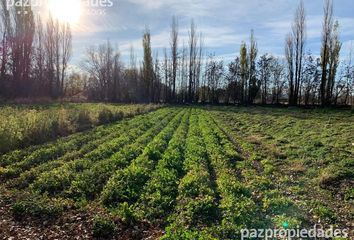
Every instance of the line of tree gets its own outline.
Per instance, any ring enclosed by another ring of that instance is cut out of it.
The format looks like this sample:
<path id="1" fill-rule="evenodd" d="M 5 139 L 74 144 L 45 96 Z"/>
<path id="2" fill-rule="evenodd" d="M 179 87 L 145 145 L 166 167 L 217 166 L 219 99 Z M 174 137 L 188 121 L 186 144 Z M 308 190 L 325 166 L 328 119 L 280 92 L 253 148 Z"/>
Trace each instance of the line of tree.
<path id="1" fill-rule="evenodd" d="M 104 61 L 98 59 L 110 56 L 109 52 L 118 52 L 111 49 L 109 41 L 101 46 L 94 52 L 88 51 L 85 67 L 91 79 L 89 86 L 90 92 L 97 92 L 89 96 L 96 96 L 96 100 L 109 100 L 127 102 L 139 102 L 200 103 L 276 104 L 285 103 L 292 105 L 346 105 L 353 104 L 354 76 L 354 69 L 350 60 L 341 62 L 339 56 L 341 48 L 338 31 L 339 23 L 334 21 L 333 12 L 333 4 L 331 0 L 325 0 L 322 41 L 321 56 L 317 57 L 305 50 L 306 38 L 306 14 L 303 1 L 301 1 L 296 11 L 290 34 L 286 35 L 284 58 L 266 54 L 259 56 L 257 44 L 253 30 L 250 36 L 249 43 L 242 42 L 239 54 L 234 60 L 227 64 L 213 55 L 205 53 L 202 34 L 197 32 L 197 28 L 193 20 L 190 27 L 188 43 L 181 46 L 179 39 L 178 19 L 174 16 L 171 23 L 170 40 L 170 49 L 164 49 L 162 62 L 157 55 L 152 53 L 150 32 L 147 28 L 143 35 L 143 58 L 139 68 L 133 49 L 131 53 L 131 61 L 129 67 L 124 67 L 122 62 L 118 60 L 119 55 L 112 56 L 111 60 Z M 119 73 L 113 74 L 109 80 L 105 81 L 99 76 L 101 72 L 107 74 L 112 72 L 104 69 L 118 69 Z M 97 94 L 107 90 L 113 91 L 111 96 Z M 116 68 L 112 65 L 119 63 Z M 99 58 L 94 60 L 93 55 Z"/>
<path id="2" fill-rule="evenodd" d="M 252 30 L 249 40 L 241 44 L 239 54 L 230 62 L 226 63 L 216 56 L 205 51 L 203 37 L 193 20 L 189 28 L 188 41 L 182 43 L 179 34 L 179 23 L 176 17 L 172 17 L 170 35 L 169 48 L 165 48 L 161 57 L 152 49 L 150 29 L 146 28 L 142 36 L 143 57 L 139 62 L 132 46 L 129 63 L 123 63 L 118 47 L 113 46 L 110 41 L 100 45 L 87 48 L 85 57 L 80 66 L 84 73 L 73 72 L 69 75 L 67 69 L 71 54 L 71 33 L 69 25 L 61 24 L 51 18 L 45 23 L 39 18 L 34 16 L 31 9 L 14 9 L 12 13 L 4 8 L 5 0 L 2 0 L 2 36 L 0 61 L 0 96 L 7 98 L 42 96 L 57 97 L 84 95 L 90 100 L 120 102 L 152 102 L 185 103 L 276 104 L 286 103 L 290 105 L 353 105 L 354 79 L 354 71 L 351 54 L 348 59 L 340 61 L 340 53 L 342 46 L 339 36 L 339 22 L 334 20 L 332 0 L 325 0 L 321 54 L 318 58 L 306 49 L 306 15 L 304 3 L 301 1 L 296 11 L 290 33 L 286 35 L 284 57 L 277 57 L 269 53 L 260 55 L 254 32 Z M 25 10 L 27 14 L 23 15 L 15 13 Z"/>
<path id="3" fill-rule="evenodd" d="M 65 82 L 67 78 L 67 70 L 72 50 L 72 38 L 70 25 L 60 23 L 49 16 L 46 22 L 43 21 L 40 16 L 35 16 L 30 6 L 22 4 L 14 4 L 14 8 L 9 8 L 6 0 L 1 0 L 1 18 L 0 31 L 1 35 L 0 54 L 0 95 L 4 98 L 52 97 L 50 98 L 56 98 L 64 96 L 65 92 Z"/>

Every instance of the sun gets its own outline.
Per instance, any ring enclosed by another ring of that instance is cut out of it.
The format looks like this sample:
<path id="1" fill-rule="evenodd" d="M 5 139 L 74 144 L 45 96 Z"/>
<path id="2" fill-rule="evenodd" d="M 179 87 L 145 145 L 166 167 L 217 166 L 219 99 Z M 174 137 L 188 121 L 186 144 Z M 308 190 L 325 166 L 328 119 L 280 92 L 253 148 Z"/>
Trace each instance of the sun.
<path id="1" fill-rule="evenodd" d="M 48 3 L 48 7 L 50 12 L 53 17 L 61 22 L 69 23 L 70 24 L 77 24 L 80 18 L 82 9 L 81 4 L 81 0 L 49 0 Z"/>

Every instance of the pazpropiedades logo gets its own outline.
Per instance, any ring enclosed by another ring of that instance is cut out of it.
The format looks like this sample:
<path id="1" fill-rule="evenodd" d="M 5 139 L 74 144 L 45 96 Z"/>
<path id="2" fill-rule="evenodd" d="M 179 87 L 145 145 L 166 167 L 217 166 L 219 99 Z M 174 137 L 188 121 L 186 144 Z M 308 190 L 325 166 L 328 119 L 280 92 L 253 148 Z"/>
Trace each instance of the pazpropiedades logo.
<path id="1" fill-rule="evenodd" d="M 241 240 L 250 239 L 285 239 L 289 240 L 302 239 L 324 239 L 343 238 L 347 239 L 349 236 L 349 229 L 337 229 L 332 226 L 326 230 L 320 226 L 316 225 L 310 229 L 300 228 L 299 226 L 295 229 L 287 229 L 283 228 L 277 229 L 241 229 Z"/>
<path id="2" fill-rule="evenodd" d="M 8 10 L 13 7 L 41 7 L 46 5 L 51 0 L 6 0 L 6 5 Z M 95 8 L 101 7 L 99 8 L 112 7 L 114 4 L 114 0 L 79 0 L 82 5 L 88 7 L 97 7 Z"/>

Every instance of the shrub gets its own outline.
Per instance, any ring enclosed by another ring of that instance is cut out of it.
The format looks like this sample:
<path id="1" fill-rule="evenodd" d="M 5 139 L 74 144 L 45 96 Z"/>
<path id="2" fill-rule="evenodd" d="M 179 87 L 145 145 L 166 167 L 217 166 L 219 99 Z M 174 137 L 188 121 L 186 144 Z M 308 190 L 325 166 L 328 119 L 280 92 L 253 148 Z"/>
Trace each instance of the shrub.
<path id="1" fill-rule="evenodd" d="M 78 114 L 76 124 L 77 122 L 77 128 L 80 132 L 80 130 L 84 130 L 88 128 L 92 125 L 91 123 L 90 114 L 88 110 L 84 109 L 80 109 Z"/>
<path id="2" fill-rule="evenodd" d="M 115 113 L 114 114 L 114 121 L 118 121 L 123 119 L 124 117 L 124 112 L 123 111 L 119 111 Z M 139 112 L 136 113 L 141 114 Z"/>
<path id="3" fill-rule="evenodd" d="M 58 112 L 58 126 L 57 133 L 61 136 L 65 136 L 74 132 L 75 132 L 75 127 L 73 123 L 74 119 L 71 118 L 73 118 L 72 113 L 67 110 L 63 108 L 61 108 Z"/>
<path id="4" fill-rule="evenodd" d="M 56 138 L 59 136 L 65 136 L 69 134 L 87 129 L 100 124 L 105 124 L 123 119 L 125 117 L 131 117 L 157 109 L 163 106 L 154 104 L 148 105 L 124 105 L 102 104 L 54 104 L 52 105 L 16 107 L 0 107 L 0 154 L 20 147 L 24 147 L 45 142 Z"/>
<path id="5" fill-rule="evenodd" d="M 336 220 L 336 216 L 332 209 L 331 209 L 323 204 L 319 202 L 317 202 L 316 205 L 318 205 L 314 208 L 314 212 L 320 219 L 325 220 L 330 222 L 334 222 Z"/>
<path id="6" fill-rule="evenodd" d="M 112 122 L 113 122 L 114 118 L 114 116 L 112 112 L 108 109 L 107 108 L 103 108 L 99 113 L 98 118 L 98 123 L 101 124 L 106 124 Z"/>
<path id="7" fill-rule="evenodd" d="M 116 228 L 115 224 L 110 218 L 106 217 L 95 217 L 93 223 L 93 235 L 95 238 L 104 239 L 111 239 L 113 236 L 116 230 Z"/>
<path id="8" fill-rule="evenodd" d="M 32 217 L 44 219 L 49 219 L 57 216 L 61 214 L 69 203 L 62 199 L 50 199 L 45 196 L 37 196 L 35 195 L 19 201 L 14 204 L 11 208 L 13 214 L 16 219 L 20 219 L 26 217 Z"/>
<path id="9" fill-rule="evenodd" d="M 129 205 L 127 202 L 123 202 L 125 203 L 120 204 L 118 208 L 115 210 L 115 214 L 117 214 L 121 219 L 122 220 L 126 223 L 130 224 L 134 224 L 137 220 L 133 206 Z"/>

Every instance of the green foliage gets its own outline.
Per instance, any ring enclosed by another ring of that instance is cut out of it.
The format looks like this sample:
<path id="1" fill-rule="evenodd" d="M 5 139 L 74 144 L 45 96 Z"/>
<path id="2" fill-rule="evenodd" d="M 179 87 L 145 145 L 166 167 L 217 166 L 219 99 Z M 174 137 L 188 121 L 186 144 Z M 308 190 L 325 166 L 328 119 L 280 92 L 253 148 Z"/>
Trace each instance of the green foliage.
<path id="1" fill-rule="evenodd" d="M 300 226 L 301 226 L 301 222 L 299 219 L 292 217 L 286 216 L 288 215 L 282 214 L 284 215 L 278 215 L 273 218 L 274 223 L 274 227 L 279 228 L 286 228 L 284 227 L 285 225 L 287 229 L 295 229 Z"/>
<path id="2" fill-rule="evenodd" d="M 31 188 L 42 193 L 46 193 L 53 195 L 60 193 L 74 197 L 92 197 L 96 195 L 104 185 L 113 172 L 116 167 L 126 165 L 129 160 L 140 153 L 137 149 L 142 147 L 149 142 L 156 133 L 162 129 L 165 125 L 160 123 L 150 129 L 151 124 L 157 120 L 164 117 L 169 111 L 161 111 L 161 115 L 154 115 L 146 117 L 139 117 L 130 121 L 128 125 L 124 124 L 117 134 L 126 132 L 126 134 L 113 139 L 100 145 L 94 150 L 86 154 L 81 158 L 62 165 L 62 166 L 51 171 L 45 172 L 39 175 L 37 180 L 31 184 Z M 113 154 L 121 148 L 124 155 Z M 135 148 L 128 145 L 136 139 Z M 144 130 L 148 130 L 144 135 L 140 137 L 139 136 Z M 120 156 L 126 157 L 124 162 L 123 158 L 116 159 Z M 167 117 L 166 124 L 171 117 Z M 131 152 L 128 155 L 127 151 Z M 138 123 L 139 127 L 136 127 Z"/>
<path id="3" fill-rule="evenodd" d="M 0 152 L 7 152 L 11 150 L 45 142 L 49 140 L 55 139 L 59 136 L 64 136 L 99 125 L 104 124 L 123 119 L 125 116 L 129 117 L 154 110 L 161 107 L 160 105 L 124 105 L 102 104 L 65 104 L 61 105 L 35 106 L 0 107 Z"/>
<path id="4" fill-rule="evenodd" d="M 189 126 L 189 131 L 187 136 L 184 169 L 186 175 L 181 180 L 178 187 L 178 195 L 175 209 L 176 213 L 170 217 L 171 224 L 168 229 L 167 234 L 174 236 L 174 232 L 179 231 L 183 225 L 187 229 L 194 231 L 193 229 L 198 229 L 202 226 L 208 226 L 217 220 L 218 210 L 216 205 L 215 190 L 212 184 L 209 169 L 209 163 L 205 146 L 200 132 L 198 115 L 194 112 L 193 112 L 190 118 Z"/>
<path id="5" fill-rule="evenodd" d="M 324 203 L 318 202 L 314 202 L 314 212 L 320 219 L 328 221 L 333 223 L 336 219 L 336 217 L 332 209 L 323 204 Z"/>
<path id="6" fill-rule="evenodd" d="M 121 218 L 125 223 L 133 225 L 133 224 L 137 222 L 136 212 L 135 211 L 132 205 L 130 205 L 126 202 L 125 202 L 121 204 L 120 203 L 119 207 L 114 210 L 113 213 Z"/>
<path id="7" fill-rule="evenodd" d="M 98 118 L 98 122 L 101 124 L 106 124 L 112 122 L 114 120 L 114 116 L 112 112 L 108 109 L 107 108 L 103 108 L 99 113 Z"/>
<path id="8" fill-rule="evenodd" d="M 168 144 L 180 122 L 184 112 L 180 112 L 167 126 L 164 130 L 159 133 L 147 146 L 142 154 L 137 158 L 125 169 L 118 170 L 108 182 L 102 194 L 102 202 L 107 206 L 113 207 L 119 205 L 119 203 L 127 201 L 131 203 L 137 201 L 141 193 L 142 188 L 150 176 L 150 173 L 156 165 L 158 160 L 162 157 L 162 153 L 167 148 Z"/>
<path id="9" fill-rule="evenodd" d="M 34 146 L 9 152 L 0 156 L 0 169 L 1 189 L 9 189 L 18 199 L 11 209 L 16 218 L 53 218 L 72 208 L 86 209 L 101 203 L 122 225 L 133 226 L 148 222 L 165 230 L 164 239 L 238 239 L 240 228 L 276 228 L 289 227 L 316 222 L 338 224 L 337 209 L 331 206 L 347 206 L 353 201 L 353 190 L 349 183 L 353 175 L 352 145 L 348 143 L 352 127 L 340 117 L 341 113 L 328 124 L 328 119 L 319 113 L 318 118 L 299 118 L 298 113 L 291 113 L 287 110 L 273 110 L 218 107 L 216 111 L 199 108 L 168 107 L 113 124 L 102 126 L 39 146 Z M 54 124 L 60 135 L 76 131 L 78 126 L 72 123 L 82 118 L 80 125 L 96 125 L 134 116 L 138 112 L 145 112 L 144 108 L 139 107 L 133 112 L 129 111 L 130 107 L 119 106 L 119 111 L 114 110 L 116 106 L 99 105 L 94 113 L 84 108 L 72 106 L 77 112 L 72 116 L 64 107 L 51 109 L 60 112 L 60 121 Z M 111 238 L 117 231 L 113 218 L 98 216 L 93 220 L 93 235 L 97 238 Z M 43 132 L 44 137 L 49 126 L 35 128 L 34 132 Z M 334 203 L 333 196 L 344 197 L 340 205 Z M 37 122 L 35 113 L 32 122 Z"/>
<path id="10" fill-rule="evenodd" d="M 30 216 L 30 217 L 50 219 L 59 215 L 64 211 L 69 203 L 65 200 L 61 199 L 51 199 L 45 196 L 38 196 L 34 195 L 23 200 L 16 202 L 11 208 L 13 214 L 15 218 L 20 219 Z"/>
<path id="11" fill-rule="evenodd" d="M 79 109 L 78 112 L 76 119 L 76 128 L 80 131 L 85 130 L 83 129 L 88 129 L 92 124 L 92 122 L 90 116 L 90 112 L 86 109 Z"/>
<path id="12" fill-rule="evenodd" d="M 93 221 L 93 235 L 95 238 L 104 239 L 111 239 L 113 236 L 116 230 L 116 226 L 115 224 L 110 218 L 106 217 L 95 217 Z"/>
<path id="13" fill-rule="evenodd" d="M 214 240 L 218 239 L 206 230 L 201 230 L 195 231 L 186 229 L 182 226 L 174 225 L 170 225 L 166 230 L 166 235 L 165 235 L 160 239 L 163 240 L 192 240 L 190 239 L 197 240 Z"/>

